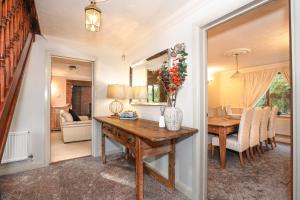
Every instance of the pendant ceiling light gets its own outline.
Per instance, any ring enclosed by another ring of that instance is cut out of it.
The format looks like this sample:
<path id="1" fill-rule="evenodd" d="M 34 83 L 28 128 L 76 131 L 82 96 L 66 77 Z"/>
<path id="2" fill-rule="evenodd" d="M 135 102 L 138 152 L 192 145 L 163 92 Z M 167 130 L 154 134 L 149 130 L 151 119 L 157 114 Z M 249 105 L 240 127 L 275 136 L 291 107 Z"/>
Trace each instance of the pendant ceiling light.
<path id="1" fill-rule="evenodd" d="M 101 10 L 96 6 L 96 2 L 95 0 L 91 0 L 90 5 L 85 8 L 85 20 L 86 30 L 94 32 L 96 32 L 100 30 L 101 20 Z"/>
<path id="2" fill-rule="evenodd" d="M 251 49 L 245 48 L 240 48 L 236 49 L 232 49 L 228 51 L 227 51 L 223 54 L 226 56 L 234 56 L 235 58 L 236 69 L 235 73 L 230 77 L 232 78 L 240 78 L 242 74 L 242 73 L 239 72 L 239 60 L 238 60 L 240 55 L 244 55 L 250 53 L 251 51 Z"/>
<path id="3" fill-rule="evenodd" d="M 238 78 L 242 75 L 241 74 L 239 71 L 239 67 L 238 58 L 239 54 L 235 54 L 234 57 L 235 55 L 236 68 L 236 72 L 230 77 L 233 78 Z"/>

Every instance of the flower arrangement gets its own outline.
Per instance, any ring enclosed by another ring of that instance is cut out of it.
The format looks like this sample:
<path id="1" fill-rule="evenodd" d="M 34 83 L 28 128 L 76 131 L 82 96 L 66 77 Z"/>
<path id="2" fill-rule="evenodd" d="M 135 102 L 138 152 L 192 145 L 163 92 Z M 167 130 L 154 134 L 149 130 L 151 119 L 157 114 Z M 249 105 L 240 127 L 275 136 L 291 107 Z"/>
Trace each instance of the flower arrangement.
<path id="1" fill-rule="evenodd" d="M 170 49 L 171 64 L 170 65 L 166 62 L 162 65 L 159 71 L 159 74 L 157 78 L 158 82 L 159 83 L 163 86 L 164 90 L 167 95 L 168 105 L 174 107 L 176 106 L 176 99 L 179 88 L 180 89 L 184 82 L 187 75 L 187 69 L 186 58 L 188 54 L 185 51 L 185 47 L 184 43 L 183 43 L 173 46 L 175 47 Z"/>

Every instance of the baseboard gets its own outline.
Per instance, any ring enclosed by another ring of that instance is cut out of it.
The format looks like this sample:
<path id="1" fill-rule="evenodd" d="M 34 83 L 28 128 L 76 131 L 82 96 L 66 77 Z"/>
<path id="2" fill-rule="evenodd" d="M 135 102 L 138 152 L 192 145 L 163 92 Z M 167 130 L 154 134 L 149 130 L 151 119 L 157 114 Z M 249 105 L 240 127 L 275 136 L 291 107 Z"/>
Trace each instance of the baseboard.
<path id="1" fill-rule="evenodd" d="M 33 161 L 29 160 L 26 160 L 28 161 L 21 161 L 12 163 L 2 164 L 0 167 L 0 176 L 5 175 L 13 174 L 26 171 L 27 171 L 49 166 L 44 163 L 29 163 Z M 106 151 L 106 155 L 110 155 L 120 153 L 123 151 L 120 149 L 113 149 L 111 150 Z"/>
<path id="2" fill-rule="evenodd" d="M 106 152 L 106 155 L 111 155 L 121 153 L 124 151 L 121 149 L 110 149 L 112 150 L 108 150 L 104 151 Z"/>
<path id="3" fill-rule="evenodd" d="M 28 171 L 39 168 L 46 167 L 45 163 L 27 163 L 32 161 L 20 161 L 18 162 L 5 164 L 1 165 L 0 170 L 0 176 L 5 175 L 13 174 L 21 172 Z"/>
<path id="4" fill-rule="evenodd" d="M 192 199 L 192 188 L 183 183 L 179 181 L 176 181 L 176 189 L 182 193 L 190 199 Z"/>
<path id="5" fill-rule="evenodd" d="M 192 199 L 192 188 L 183 183 L 178 180 L 176 180 L 175 186 L 177 190 L 184 194 L 184 195 L 190 199 Z M 151 168 L 156 171 L 160 173 L 165 177 L 167 177 L 167 174 L 164 173 L 156 170 L 155 166 L 153 164 L 146 162 L 144 163 L 150 168 Z"/>

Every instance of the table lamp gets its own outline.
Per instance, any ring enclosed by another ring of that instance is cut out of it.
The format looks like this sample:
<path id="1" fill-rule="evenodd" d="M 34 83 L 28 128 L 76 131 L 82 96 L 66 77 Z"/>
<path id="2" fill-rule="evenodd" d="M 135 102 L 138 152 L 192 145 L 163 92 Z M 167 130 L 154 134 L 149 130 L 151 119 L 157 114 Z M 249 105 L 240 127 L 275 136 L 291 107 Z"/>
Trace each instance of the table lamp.
<path id="1" fill-rule="evenodd" d="M 118 116 L 121 111 L 122 113 L 123 107 L 124 107 L 122 102 L 118 101 L 126 98 L 126 88 L 124 85 L 118 84 L 109 84 L 107 88 L 107 98 L 115 99 L 110 103 L 109 108 L 109 110 L 114 114 L 111 116 Z"/>
<path id="2" fill-rule="evenodd" d="M 140 101 L 144 99 L 147 99 L 148 97 L 147 87 L 145 86 L 133 86 L 132 91 L 133 89 L 132 94 L 133 92 L 132 97 L 134 99 L 136 99 Z"/>

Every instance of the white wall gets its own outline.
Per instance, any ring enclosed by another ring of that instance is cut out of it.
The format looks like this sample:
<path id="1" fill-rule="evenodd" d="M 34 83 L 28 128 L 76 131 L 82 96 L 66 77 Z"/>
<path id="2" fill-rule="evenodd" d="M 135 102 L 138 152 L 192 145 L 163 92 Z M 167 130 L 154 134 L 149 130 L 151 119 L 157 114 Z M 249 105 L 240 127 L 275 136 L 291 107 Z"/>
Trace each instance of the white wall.
<path id="1" fill-rule="evenodd" d="M 129 83 L 129 70 L 122 65 L 121 56 L 122 52 L 118 50 L 107 47 L 95 49 L 83 44 L 48 36 L 46 40 L 39 36 L 37 36 L 30 53 L 18 101 L 12 123 L 11 131 L 20 131 L 29 130 L 32 135 L 32 152 L 35 159 L 31 160 L 3 165 L 0 168 L 0 174 L 7 174 L 43 166 L 47 165 L 49 161 L 47 155 L 47 141 L 49 138 L 49 129 L 44 129 L 50 121 L 50 114 L 46 108 L 50 106 L 50 101 L 48 106 L 46 100 L 50 95 L 47 91 L 47 86 L 50 87 L 50 63 L 49 54 L 58 55 L 82 59 L 95 60 L 94 71 L 94 116 L 106 115 L 110 115 L 108 107 L 110 101 L 106 99 L 106 86 L 110 83 Z M 96 144 L 93 149 L 93 155 L 100 156 L 100 136 L 99 126 L 94 122 L 95 138 Z M 120 147 L 108 142 L 107 151 L 110 152 L 120 151 Z"/>
<path id="2" fill-rule="evenodd" d="M 215 74 L 213 80 L 209 81 L 208 86 L 208 107 L 214 108 L 219 106 L 220 104 L 220 76 L 219 74 Z"/>
<path id="3" fill-rule="evenodd" d="M 31 168 L 43 166 L 44 162 L 44 146 L 45 136 L 44 132 L 45 120 L 44 110 L 45 76 L 45 42 L 40 37 L 36 37 L 36 41 L 33 45 L 29 56 L 19 97 L 16 107 L 10 131 L 22 131 L 29 130 L 32 135 L 32 152 L 34 156 L 34 161 L 27 161 L 19 163 L 8 164 L 0 166 L 0 174 L 13 173 L 11 172 L 19 171 L 21 165 L 25 170 Z"/>
<path id="4" fill-rule="evenodd" d="M 193 127 L 193 114 L 194 110 L 193 93 L 193 70 L 198 66 L 192 66 L 192 61 L 196 57 L 195 53 L 193 36 L 194 30 L 197 26 L 203 26 L 216 19 L 250 2 L 249 0 L 239 0 L 241 1 L 232 0 L 222 1 L 214 0 L 208 1 L 196 1 L 192 4 L 188 5 L 176 14 L 170 17 L 168 21 L 164 22 L 158 26 L 156 30 L 152 32 L 139 43 L 129 51 L 129 64 L 142 58 L 148 57 L 160 51 L 173 46 L 177 43 L 182 42 L 186 43 L 186 49 L 189 54 L 187 61 L 188 65 L 188 76 L 184 85 L 178 95 L 178 99 L 177 106 L 183 110 L 183 125 Z M 191 137 L 177 144 L 176 149 L 176 176 L 177 188 L 183 192 L 188 196 L 192 197 L 193 171 L 193 137 Z M 142 118 L 158 120 L 160 114 L 159 107 L 148 107 L 136 106 L 135 108 Z M 163 157 L 151 163 L 156 169 L 165 174 L 167 171 L 167 161 L 166 157 Z M 206 133 L 197 133 L 201 135 Z"/>

